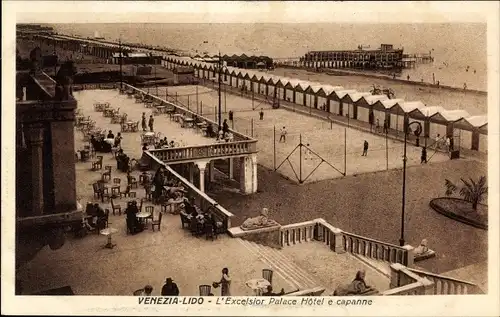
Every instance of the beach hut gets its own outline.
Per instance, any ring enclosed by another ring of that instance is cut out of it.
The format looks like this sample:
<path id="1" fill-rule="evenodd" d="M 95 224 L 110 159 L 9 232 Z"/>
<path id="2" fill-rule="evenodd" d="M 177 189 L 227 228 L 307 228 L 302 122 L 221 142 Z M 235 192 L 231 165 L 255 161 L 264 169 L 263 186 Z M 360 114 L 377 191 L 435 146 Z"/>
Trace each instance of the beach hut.
<path id="1" fill-rule="evenodd" d="M 254 72 L 250 79 L 251 83 L 251 88 L 252 92 L 258 94 L 260 90 L 259 85 L 260 74 L 258 72 Z"/>
<path id="2" fill-rule="evenodd" d="M 296 103 L 295 86 L 301 81 L 297 79 L 287 78 L 286 83 L 284 87 L 286 90 L 286 100 L 287 100 L 295 104 Z"/>
<path id="3" fill-rule="evenodd" d="M 309 86 L 308 82 L 304 81 L 299 81 L 295 87 L 294 90 L 296 97 L 296 103 L 305 107 L 307 106 L 307 103 L 305 91 Z"/>
<path id="4" fill-rule="evenodd" d="M 374 116 L 375 122 L 377 118 L 382 122 L 382 126 L 384 121 L 387 121 L 388 125 L 388 127 L 391 127 L 391 111 L 390 113 L 391 108 L 395 106 L 399 103 L 403 103 L 405 101 L 402 99 L 387 99 L 383 100 L 379 100 L 373 104 L 372 108 L 374 112 Z"/>
<path id="5" fill-rule="evenodd" d="M 287 84 L 286 78 L 281 77 L 277 77 L 277 81 L 275 83 L 276 94 L 275 95 L 277 99 L 287 100 L 286 99 L 286 94 L 284 86 Z"/>
<path id="6" fill-rule="evenodd" d="M 305 93 L 309 96 L 307 106 L 311 108 L 317 109 L 322 107 L 323 105 L 326 109 L 326 95 L 323 89 L 322 90 L 322 85 L 318 83 L 311 83 L 307 89 L 306 88 Z"/>
<path id="7" fill-rule="evenodd" d="M 459 146 L 461 147 L 479 151 L 486 153 L 488 149 L 487 138 L 488 131 L 487 130 L 487 116 L 473 116 L 465 118 L 458 120 L 454 123 L 455 129 L 459 129 L 459 133 L 461 133 L 459 140 Z"/>
<path id="8" fill-rule="evenodd" d="M 413 121 L 418 121 L 422 125 L 422 129 L 424 129 L 424 123 L 427 118 L 425 114 L 421 112 L 421 109 L 426 107 L 423 103 L 419 101 L 411 101 L 407 102 L 403 101 L 395 104 L 390 108 L 391 118 L 390 123 L 391 123 L 390 127 L 398 132 L 403 132 L 406 124 Z"/>
<path id="9" fill-rule="evenodd" d="M 358 118 L 358 107 L 356 106 L 356 102 L 360 99 L 365 96 L 369 96 L 373 95 L 369 92 L 359 92 L 355 91 L 357 92 L 352 92 L 345 94 L 343 98 L 341 100 L 343 104 L 346 109 L 344 109 L 344 112 L 349 118 L 356 119 Z"/>
<path id="10" fill-rule="evenodd" d="M 330 95 L 332 100 L 331 104 L 331 112 L 337 114 L 341 116 L 344 116 L 344 106 L 342 100 L 347 94 L 357 92 L 356 90 L 352 89 L 350 90 L 339 90 L 335 91 Z"/>
<path id="11" fill-rule="evenodd" d="M 384 95 L 370 95 L 368 96 L 362 96 L 359 100 L 355 102 L 355 105 L 358 109 L 358 115 L 357 119 L 361 121 L 371 123 L 369 124 L 374 125 L 376 121 L 373 110 L 373 105 L 378 101 L 385 100 L 389 98 Z M 373 115 L 373 122 L 370 122 L 370 113 L 374 114 Z M 380 125 L 384 124 L 381 120 Z M 380 118 L 379 119 L 380 122 Z"/>
<path id="12" fill-rule="evenodd" d="M 278 76 L 270 75 L 266 75 L 265 78 L 266 76 L 268 87 L 268 96 L 275 97 L 276 97 L 277 94 L 276 85 L 280 79 Z"/>
<path id="13" fill-rule="evenodd" d="M 447 122 L 445 118 L 441 114 L 446 110 L 440 106 L 432 106 L 428 107 L 424 106 L 420 108 L 425 118 L 424 120 L 424 129 L 423 133 L 425 137 L 428 137 L 433 139 L 439 134 L 441 138 L 446 136 L 446 128 Z"/>
<path id="14" fill-rule="evenodd" d="M 332 102 L 333 98 L 332 95 L 335 91 L 344 90 L 344 87 L 340 86 L 323 85 L 323 91 L 325 92 L 326 98 L 325 96 L 326 102 L 326 107 L 325 111 L 332 113 L 333 111 Z"/>

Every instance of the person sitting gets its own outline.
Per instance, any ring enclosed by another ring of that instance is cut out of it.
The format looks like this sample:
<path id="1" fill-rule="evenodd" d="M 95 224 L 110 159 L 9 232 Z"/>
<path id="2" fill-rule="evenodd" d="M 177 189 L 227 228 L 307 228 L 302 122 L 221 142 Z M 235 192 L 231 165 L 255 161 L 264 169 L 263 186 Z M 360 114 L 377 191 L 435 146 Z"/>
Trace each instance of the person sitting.
<path id="1" fill-rule="evenodd" d="M 135 234 L 141 231 L 142 231 L 142 229 L 136 215 L 139 212 L 136 201 L 131 201 L 133 202 L 130 202 L 125 211 L 125 213 L 127 216 L 127 224 L 128 230 L 132 233 L 130 234 Z"/>
<path id="2" fill-rule="evenodd" d="M 142 151 L 147 151 L 148 149 L 148 144 L 146 143 L 144 143 L 142 149 Z"/>
<path id="3" fill-rule="evenodd" d="M 208 124 L 207 128 L 206 129 L 206 133 L 208 137 L 212 137 L 214 136 L 214 132 L 213 128 L 211 124 Z"/>
<path id="4" fill-rule="evenodd" d="M 374 290 L 372 287 L 367 285 L 365 281 L 365 274 L 366 274 L 364 270 L 361 270 L 356 273 L 355 279 L 347 286 L 340 286 L 334 291 L 333 296 L 338 296 L 357 295 L 366 293 Z"/>
<path id="5" fill-rule="evenodd" d="M 184 203 L 185 207 L 185 210 L 187 214 L 192 216 L 193 217 L 199 216 L 198 215 L 198 213 L 195 207 L 195 199 L 196 198 L 192 197 L 189 199 L 186 198 Z"/>
<path id="6" fill-rule="evenodd" d="M 109 130 L 109 132 L 107 136 L 108 139 L 114 139 L 115 137 L 113 133 L 112 134 L 112 130 Z"/>
<path id="7" fill-rule="evenodd" d="M 266 292 L 262 293 L 262 296 L 282 296 L 286 293 L 285 292 L 283 287 L 279 293 L 273 293 L 273 287 L 270 285 L 268 285 L 267 290 Z"/>
<path id="8" fill-rule="evenodd" d="M 162 288 L 161 293 L 162 296 L 179 296 L 179 289 L 176 283 L 173 282 L 172 278 L 167 278 L 165 283 Z"/>
<path id="9" fill-rule="evenodd" d="M 95 137 L 96 136 L 92 135 L 91 136 L 90 142 L 95 152 L 101 152 L 101 150 L 100 145 L 98 141 Z"/>
<path id="10" fill-rule="evenodd" d="M 144 288 L 133 292 L 134 296 L 152 296 L 153 287 L 150 285 L 146 285 Z"/>
<path id="11" fill-rule="evenodd" d="M 173 140 L 171 141 L 170 142 L 169 148 L 170 146 L 170 148 L 174 148 L 175 146 L 175 144 Z"/>

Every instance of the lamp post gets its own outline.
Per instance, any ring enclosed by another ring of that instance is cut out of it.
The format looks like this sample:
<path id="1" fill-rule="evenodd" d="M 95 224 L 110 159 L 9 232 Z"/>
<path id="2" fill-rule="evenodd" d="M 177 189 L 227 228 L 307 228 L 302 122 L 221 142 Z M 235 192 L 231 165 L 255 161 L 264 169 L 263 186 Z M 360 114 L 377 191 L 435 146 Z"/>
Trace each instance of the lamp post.
<path id="1" fill-rule="evenodd" d="M 219 129 L 222 127 L 221 122 L 222 109 L 221 104 L 222 106 L 221 97 L 221 81 L 222 67 L 222 63 L 220 51 L 219 50 L 218 58 L 218 62 L 219 66 L 218 73 L 218 121 Z"/>
<path id="2" fill-rule="evenodd" d="M 401 234 L 399 242 L 401 247 L 405 245 L 404 233 L 405 229 L 405 211 L 406 179 L 406 172 L 407 150 L 407 140 L 408 130 L 411 125 L 416 125 L 419 127 L 415 130 L 415 134 L 417 137 L 417 141 L 422 131 L 421 123 L 415 121 L 408 124 L 404 128 L 404 145 L 403 168 L 403 173 L 402 196 L 402 204 L 401 227 Z"/>

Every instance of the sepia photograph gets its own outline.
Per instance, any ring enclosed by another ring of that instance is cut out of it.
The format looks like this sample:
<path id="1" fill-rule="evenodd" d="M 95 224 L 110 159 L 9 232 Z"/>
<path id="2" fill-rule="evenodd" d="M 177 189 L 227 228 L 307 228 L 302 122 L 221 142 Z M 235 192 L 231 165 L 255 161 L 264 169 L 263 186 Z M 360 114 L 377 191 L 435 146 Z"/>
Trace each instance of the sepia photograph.
<path id="1" fill-rule="evenodd" d="M 376 306 L 401 304 L 408 315 L 412 306 L 422 306 L 422 314 L 452 315 L 449 305 L 468 303 L 478 315 L 498 315 L 498 308 L 498 114 L 498 3 L 461 4 L 402 2 L 387 10 L 369 2 L 123 2 L 103 1 L 92 6 L 92 2 L 8 2 L 9 21 L 2 19 L 2 144 L 2 182 L 2 283 L 11 289 L 9 298 L 22 300 L 23 306 L 58 298 L 83 300 L 79 313 L 138 314 L 143 308 L 154 314 L 203 314 L 203 307 L 214 314 L 244 315 L 248 312 L 282 314 L 300 307 L 302 314 L 356 314 L 383 314 Z M 137 310 L 97 310 L 110 298 Z M 17 306 L 10 309 L 36 312 L 36 308 Z M 44 306 L 44 313 L 56 313 L 55 307 Z"/>

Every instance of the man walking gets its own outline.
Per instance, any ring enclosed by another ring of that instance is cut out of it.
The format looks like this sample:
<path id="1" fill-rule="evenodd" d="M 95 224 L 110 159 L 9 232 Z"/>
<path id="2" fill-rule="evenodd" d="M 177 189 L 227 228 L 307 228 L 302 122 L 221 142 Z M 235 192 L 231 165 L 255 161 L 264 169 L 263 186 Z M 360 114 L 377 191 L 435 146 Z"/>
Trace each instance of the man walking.
<path id="1" fill-rule="evenodd" d="M 285 127 L 284 127 L 281 129 L 279 142 L 282 142 L 282 140 L 284 144 L 286 141 L 286 136 L 287 132 Z"/>
<path id="2" fill-rule="evenodd" d="M 259 113 L 259 116 L 260 120 L 263 120 L 264 114 L 262 107 Z"/>
<path id="3" fill-rule="evenodd" d="M 426 163 L 427 163 L 427 154 L 426 147 L 422 147 L 421 156 L 421 164 Z"/>
<path id="4" fill-rule="evenodd" d="M 367 156 L 367 153 L 369 145 L 367 141 L 368 140 L 364 140 L 363 148 L 363 152 L 362 156 Z"/>
<path id="5" fill-rule="evenodd" d="M 383 130 L 384 128 L 383 132 L 385 133 L 388 133 L 388 123 L 387 119 L 384 119 Z"/>
<path id="6" fill-rule="evenodd" d="M 146 118 L 145 112 L 143 112 L 142 115 L 142 120 L 141 124 L 142 126 L 143 132 L 146 132 L 147 129 Z"/>
<path id="7" fill-rule="evenodd" d="M 149 121 L 148 124 L 149 127 L 151 132 L 154 132 L 154 119 L 153 115 L 150 115 Z"/>

